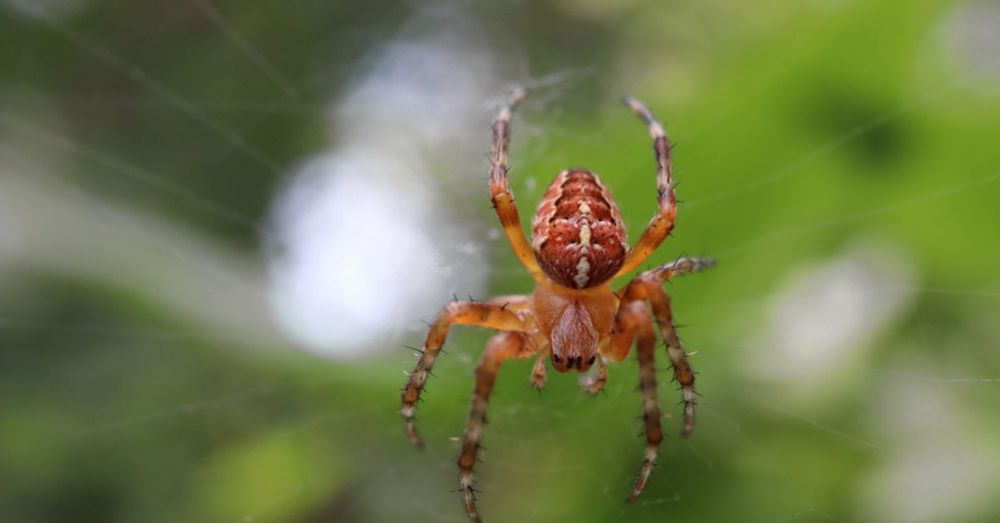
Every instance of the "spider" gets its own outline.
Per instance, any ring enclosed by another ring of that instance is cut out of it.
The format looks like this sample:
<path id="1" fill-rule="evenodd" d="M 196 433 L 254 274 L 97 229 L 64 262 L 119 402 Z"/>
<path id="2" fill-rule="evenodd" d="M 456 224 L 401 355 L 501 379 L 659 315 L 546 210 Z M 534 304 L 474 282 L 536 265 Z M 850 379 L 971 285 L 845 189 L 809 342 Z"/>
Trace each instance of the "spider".
<path id="1" fill-rule="evenodd" d="M 455 301 L 447 305 L 430 328 L 419 358 L 402 391 L 402 414 L 408 438 L 418 447 L 424 446 L 415 426 L 414 408 L 451 327 L 457 324 L 475 325 L 500 331 L 489 340 L 477 366 L 474 392 L 458 455 L 459 483 L 467 514 L 472 521 L 482 521 L 476 506 L 473 475 L 490 394 L 502 362 L 509 359 L 522 359 L 538 355 L 532 369 L 531 384 L 540 389 L 546 380 L 546 356 L 558 372 L 586 372 L 596 365 L 595 373 L 580 378 L 586 393 L 597 394 L 607 382 L 606 362 L 619 362 L 627 356 L 634 340 L 638 355 L 639 384 L 647 444 L 636 484 L 627 499 L 633 502 L 646 486 L 656 460 L 662 434 L 654 362 L 656 343 L 653 321 L 658 327 L 683 397 L 684 410 L 682 435 L 687 436 L 694 429 L 695 377 L 672 321 L 670 298 L 661 286 L 672 277 L 715 265 L 712 258 L 682 258 L 639 274 L 617 291 L 612 290 L 611 281 L 630 272 L 648 258 L 674 227 L 676 200 L 670 162 L 670 144 L 660 123 L 642 103 L 632 97 L 623 102 L 647 124 L 655 152 L 658 210 L 633 248 L 628 247 L 625 226 L 609 190 L 594 173 L 580 167 L 560 172 L 549 186 L 532 220 L 533 238 L 530 244 L 522 229 L 508 179 L 508 149 L 512 111 L 525 96 L 525 90 L 517 88 L 492 122 L 492 147 L 489 183 L 493 206 L 513 250 L 537 284 L 532 294 L 525 296 L 504 296 L 485 301 Z"/>

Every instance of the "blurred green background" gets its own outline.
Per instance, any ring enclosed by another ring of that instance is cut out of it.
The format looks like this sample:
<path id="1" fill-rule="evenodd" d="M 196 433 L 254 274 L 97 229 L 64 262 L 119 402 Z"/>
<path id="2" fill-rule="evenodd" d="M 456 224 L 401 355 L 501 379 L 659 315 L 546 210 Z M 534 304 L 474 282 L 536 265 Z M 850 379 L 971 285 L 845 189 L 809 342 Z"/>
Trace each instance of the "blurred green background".
<path id="1" fill-rule="evenodd" d="M 542 395 L 529 387 L 530 361 L 512 362 L 502 371 L 492 401 L 479 478 L 481 510 L 488 521 L 988 522 L 1000 519 L 1000 100 L 1000 7 L 996 2 L 811 0 L 760 3 L 566 0 L 530 2 L 316 2 L 2 0 L 0 9 L 0 521 L 464 521 L 453 464 L 472 388 L 473 367 L 489 333 L 465 327 L 453 331 L 418 413 L 428 450 L 411 449 L 398 416 L 398 392 L 425 325 L 454 294 L 478 297 L 531 291 L 531 283 L 497 231 L 485 182 L 491 113 L 512 83 L 527 85 L 530 98 L 514 120 L 513 187 L 526 225 L 549 179 L 564 167 L 587 165 L 612 188 L 635 240 L 656 206 L 648 134 L 617 98 L 634 93 L 656 112 L 676 143 L 674 162 L 681 204 L 677 229 L 649 264 L 685 255 L 715 255 L 719 267 L 669 284 L 703 397 L 694 436 L 679 440 L 679 411 L 664 353 L 657 354 L 666 434 L 659 465 L 638 503 L 625 504 L 644 446 L 634 358 L 612 367 L 605 395 L 583 396 L 575 376 L 552 373 Z M 345 179 L 382 190 L 354 202 Z M 295 185 L 311 176 L 334 185 L 332 204 L 324 208 L 321 183 Z M 362 164 L 312 162 L 363 150 Z M 296 237 L 300 210 L 312 229 Z"/>

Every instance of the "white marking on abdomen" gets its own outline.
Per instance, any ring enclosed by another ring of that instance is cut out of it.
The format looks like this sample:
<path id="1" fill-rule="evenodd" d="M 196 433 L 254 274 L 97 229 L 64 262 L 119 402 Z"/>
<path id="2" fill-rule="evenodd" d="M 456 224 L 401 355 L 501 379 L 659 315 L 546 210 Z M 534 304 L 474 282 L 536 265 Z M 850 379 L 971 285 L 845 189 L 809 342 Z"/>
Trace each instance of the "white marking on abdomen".
<path id="1" fill-rule="evenodd" d="M 578 288 L 583 288 L 589 280 L 589 273 L 590 265 L 588 260 L 586 257 L 582 257 L 576 266 L 577 272 L 573 279 Z"/>

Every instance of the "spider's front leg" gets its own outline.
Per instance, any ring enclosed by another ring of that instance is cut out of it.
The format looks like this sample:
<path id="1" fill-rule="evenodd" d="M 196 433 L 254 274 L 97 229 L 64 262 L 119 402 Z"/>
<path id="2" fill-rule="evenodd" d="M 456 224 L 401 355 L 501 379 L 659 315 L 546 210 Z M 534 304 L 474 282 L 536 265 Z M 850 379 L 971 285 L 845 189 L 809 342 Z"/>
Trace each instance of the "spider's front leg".
<path id="1" fill-rule="evenodd" d="M 459 482 L 468 516 L 475 522 L 482 521 L 475 506 L 474 478 L 473 473 L 477 459 L 482 431 L 485 424 L 489 398 L 502 362 L 507 359 L 530 357 L 535 351 L 535 347 L 523 334 L 514 332 L 502 332 L 493 336 L 489 341 L 476 369 L 476 379 L 473 397 L 467 422 L 463 434 L 458 463 L 460 471 Z"/>
<path id="2" fill-rule="evenodd" d="M 525 96 L 525 90 L 517 87 L 512 94 L 507 104 L 501 107 L 492 124 L 493 141 L 490 160 L 491 164 L 489 182 L 492 204 L 515 254 L 536 280 L 544 276 L 521 226 L 518 211 L 510 187 L 508 175 L 509 171 L 508 150 L 510 135 L 510 121 L 514 109 Z"/>
<path id="3" fill-rule="evenodd" d="M 505 297 L 484 302 L 458 301 L 448 304 L 428 332 L 424 346 L 414 369 L 409 375 L 401 395 L 402 403 L 401 413 L 403 417 L 407 434 L 412 443 L 419 447 L 424 446 L 415 426 L 414 415 L 415 405 L 419 399 L 429 374 L 444 343 L 451 326 L 455 324 L 468 324 L 500 330 L 522 331 L 526 329 L 527 325 L 518 312 L 527 302 L 527 297 Z"/>
<path id="4" fill-rule="evenodd" d="M 639 266 L 657 247 L 672 230 L 676 216 L 676 205 L 675 184 L 672 177 L 670 157 L 671 145 L 661 125 L 645 105 L 631 97 L 623 99 L 624 103 L 646 123 L 653 141 L 653 146 L 657 167 L 657 190 L 658 212 L 652 219 L 638 241 L 628 253 L 624 262 L 615 277 L 622 276 Z"/>

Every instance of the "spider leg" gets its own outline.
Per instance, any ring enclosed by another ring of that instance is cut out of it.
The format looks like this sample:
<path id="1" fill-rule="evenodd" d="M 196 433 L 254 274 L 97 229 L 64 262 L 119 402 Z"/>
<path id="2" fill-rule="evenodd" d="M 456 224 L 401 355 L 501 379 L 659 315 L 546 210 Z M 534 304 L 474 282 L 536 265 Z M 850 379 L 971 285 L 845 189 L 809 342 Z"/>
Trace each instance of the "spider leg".
<path id="1" fill-rule="evenodd" d="M 515 89 L 506 105 L 502 106 L 492 123 L 492 144 L 490 178 L 489 183 L 492 203 L 501 224 L 515 254 L 536 280 L 543 276 L 534 254 L 522 228 L 517 209 L 510 187 L 508 178 L 509 168 L 507 151 L 509 143 L 511 115 L 515 107 L 525 96 L 524 88 Z"/>
<path id="2" fill-rule="evenodd" d="M 637 481 L 627 500 L 634 501 L 646 486 L 656 461 L 662 437 L 661 414 L 656 386 L 656 381 L 654 357 L 656 342 L 652 319 L 645 301 L 645 287 L 632 283 L 626 287 L 621 304 L 614 320 L 612 334 L 602 355 L 612 361 L 620 361 L 626 357 L 634 339 L 636 343 L 642 401 L 643 415 L 647 445 Z"/>
<path id="3" fill-rule="evenodd" d="M 527 296 L 521 295 L 501 295 L 485 301 L 485 303 L 500 305 L 505 309 L 520 312 L 529 309 L 531 305 L 531 301 Z"/>
<path id="4" fill-rule="evenodd" d="M 657 285 L 661 285 L 674 276 L 687 274 L 716 266 L 716 259 L 709 257 L 694 258 L 690 257 L 680 257 L 680 258 L 644 272 L 640 277 L 656 282 Z"/>
<path id="5" fill-rule="evenodd" d="M 620 362 L 628 355 L 637 332 L 651 321 L 647 307 L 641 296 L 631 296 L 622 301 L 613 322 L 613 329 L 607 345 L 602 347 L 602 355 L 612 362 Z"/>
<path id="6" fill-rule="evenodd" d="M 595 395 L 603 390 L 608 379 L 607 369 L 605 363 L 603 355 L 599 355 L 596 359 L 596 369 L 589 374 L 584 374 L 580 376 L 580 385 L 587 394 Z"/>
<path id="7" fill-rule="evenodd" d="M 670 359 L 675 379 L 681 388 L 684 407 L 684 416 L 682 436 L 687 437 L 694 428 L 696 396 L 694 371 L 687 359 L 687 354 L 682 345 L 676 331 L 672 316 L 670 296 L 658 285 L 655 289 L 651 289 L 648 298 L 652 306 L 655 317 L 666 345 L 667 354 Z"/>
<path id="8" fill-rule="evenodd" d="M 544 387 L 547 377 L 547 371 L 546 360 L 549 352 L 547 351 L 540 351 L 535 363 L 532 368 L 531 382 L 535 389 L 540 391 Z"/>
<path id="9" fill-rule="evenodd" d="M 670 232 L 674 225 L 676 214 L 676 205 L 675 184 L 671 174 L 670 151 L 671 145 L 661 125 L 644 105 L 636 99 L 628 97 L 622 101 L 647 124 L 653 143 L 657 168 L 657 188 L 658 212 L 652 219 L 638 241 L 628 253 L 622 266 L 617 273 L 616 277 L 626 274 L 642 263 L 656 248 Z"/>
<path id="10" fill-rule="evenodd" d="M 654 357 L 656 339 L 651 320 L 647 311 L 644 317 L 638 321 L 635 334 L 639 372 L 639 387 L 641 392 L 644 424 L 647 443 L 638 479 L 628 498 L 629 503 L 634 501 L 644 489 L 651 474 L 657 458 L 659 446 L 663 438 L 661 423 L 661 414 L 657 392 Z"/>
<path id="11" fill-rule="evenodd" d="M 414 415 L 415 405 L 419 399 L 427 379 L 452 325 L 459 324 L 475 325 L 500 330 L 521 331 L 527 327 L 525 320 L 510 306 L 511 300 L 502 303 L 492 300 L 488 302 L 456 301 L 447 305 L 429 330 L 422 351 L 413 371 L 409 375 L 401 395 L 402 405 L 401 410 L 407 434 L 412 443 L 419 447 L 424 446 L 415 426 Z"/>
<path id="12" fill-rule="evenodd" d="M 667 354 L 670 359 L 675 379 L 681 387 L 684 406 L 684 416 L 682 436 L 688 436 L 694 427 L 695 406 L 696 402 L 695 375 L 679 338 L 673 321 L 670 297 L 662 288 L 662 284 L 673 276 L 697 271 L 714 265 L 716 260 L 709 258 L 680 258 L 672 262 L 641 273 L 622 290 L 623 302 L 615 319 L 616 331 L 621 330 L 620 324 L 626 327 L 631 325 L 628 321 L 628 311 L 635 307 L 634 303 L 638 300 L 648 300 L 652 307 L 653 313 L 666 345 Z"/>
<path id="13" fill-rule="evenodd" d="M 638 480 L 628 500 L 633 502 L 646 486 L 657 458 L 658 448 L 662 438 L 661 415 L 657 396 L 654 357 L 656 341 L 651 319 L 645 301 L 649 301 L 667 347 L 675 378 L 682 387 L 685 406 L 684 425 L 682 435 L 687 435 L 693 430 L 695 397 L 694 375 L 676 332 L 672 318 L 669 295 L 660 286 L 672 276 L 696 271 L 714 265 L 715 261 L 710 258 L 681 258 L 675 261 L 642 273 L 618 293 L 622 298 L 605 355 L 611 361 L 619 361 L 627 356 L 632 340 L 636 340 L 647 445 Z"/>
<path id="14" fill-rule="evenodd" d="M 486 413 L 490 395 L 502 362 L 511 358 L 525 358 L 534 353 L 534 345 L 527 343 L 523 334 L 512 332 L 500 332 L 490 339 L 476 369 L 476 381 L 469 414 L 463 434 L 460 451 L 457 462 L 460 470 L 459 481 L 467 513 L 471 520 L 477 522 L 481 521 L 475 503 L 474 478 L 473 474 L 478 455 L 481 436 L 486 420 Z"/>

